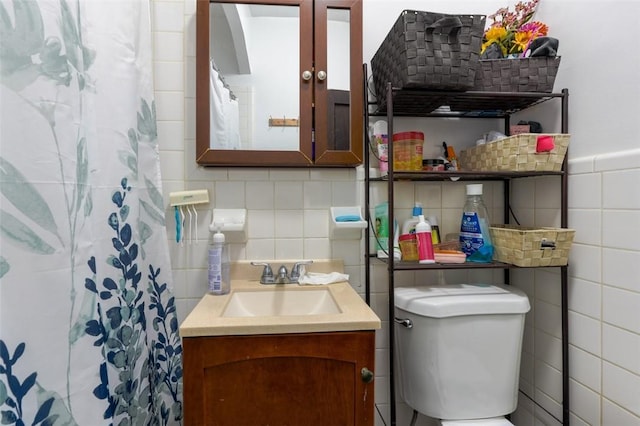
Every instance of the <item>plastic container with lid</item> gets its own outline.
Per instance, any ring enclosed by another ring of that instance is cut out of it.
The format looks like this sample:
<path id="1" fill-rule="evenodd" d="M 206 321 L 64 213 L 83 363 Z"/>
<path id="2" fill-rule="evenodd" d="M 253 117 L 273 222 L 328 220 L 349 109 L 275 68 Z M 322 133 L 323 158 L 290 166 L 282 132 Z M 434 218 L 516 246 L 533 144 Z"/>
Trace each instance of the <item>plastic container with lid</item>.
<path id="1" fill-rule="evenodd" d="M 424 139 L 424 133 L 416 131 L 409 131 L 407 132 L 394 133 L 392 141 L 393 145 L 393 164 L 394 170 L 401 171 L 418 171 L 422 170 L 423 151 Z"/>
<path id="2" fill-rule="evenodd" d="M 409 233 L 400 235 L 399 240 L 399 244 L 402 256 L 402 261 L 418 261 L 417 239 L 415 233 Z"/>

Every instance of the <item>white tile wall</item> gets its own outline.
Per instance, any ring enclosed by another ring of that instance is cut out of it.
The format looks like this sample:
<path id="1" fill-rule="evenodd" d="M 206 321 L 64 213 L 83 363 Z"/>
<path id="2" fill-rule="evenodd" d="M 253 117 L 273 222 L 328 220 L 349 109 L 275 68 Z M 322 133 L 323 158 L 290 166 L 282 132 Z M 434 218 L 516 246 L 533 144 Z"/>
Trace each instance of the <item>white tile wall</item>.
<path id="1" fill-rule="evenodd" d="M 228 169 L 198 167 L 195 163 L 195 86 L 195 0 L 152 0 L 154 77 L 164 196 L 174 190 L 208 188 L 213 203 L 199 210 L 198 226 L 201 242 L 180 248 L 171 238 L 174 234 L 171 214 L 166 216 L 179 318 L 183 319 L 205 291 L 205 244 L 210 207 L 242 207 L 248 209 L 248 243 L 231 244 L 232 256 L 239 259 L 310 258 L 343 257 L 355 288 L 363 292 L 363 248 L 360 240 L 332 240 L 328 238 L 328 208 L 333 205 L 358 205 L 363 199 L 362 175 L 350 170 Z M 626 152 L 570 160 L 569 223 L 577 232 L 570 259 L 569 297 L 572 425 L 640 426 L 640 320 L 640 244 L 640 149 Z M 551 271 L 516 271 L 513 282 L 526 291 L 533 303 L 526 325 L 522 382 L 549 412 L 561 417 L 561 389 L 558 353 L 560 310 L 558 277 Z M 396 200 L 398 219 L 408 216 L 415 200 L 423 202 L 426 213 L 439 215 L 441 233 L 457 232 L 459 212 L 464 198 L 464 183 L 402 185 Z M 555 178 L 517 180 L 512 186 L 512 206 L 522 225 L 559 225 L 559 189 Z M 373 267 L 372 288 L 372 306 L 383 320 L 383 328 L 376 335 L 377 355 L 376 401 L 378 410 L 388 419 L 388 380 L 386 364 L 388 353 L 388 318 L 386 270 Z M 558 424 L 545 411 L 521 397 L 520 408 L 513 418 L 518 426 Z M 503 214 L 500 184 L 485 184 L 485 198 L 495 218 Z M 411 285 L 419 275 L 420 283 L 437 281 L 437 275 L 398 274 L 397 285 Z M 470 279 L 466 273 L 452 271 L 445 274 L 450 283 Z M 398 403 L 398 419 L 408 423 L 411 412 L 404 404 Z M 371 192 L 373 206 L 384 199 L 385 189 L 381 186 Z M 421 415 L 417 425 L 429 424 Z M 378 416 L 376 425 L 385 424 Z M 488 280 L 497 275 L 489 273 Z"/>

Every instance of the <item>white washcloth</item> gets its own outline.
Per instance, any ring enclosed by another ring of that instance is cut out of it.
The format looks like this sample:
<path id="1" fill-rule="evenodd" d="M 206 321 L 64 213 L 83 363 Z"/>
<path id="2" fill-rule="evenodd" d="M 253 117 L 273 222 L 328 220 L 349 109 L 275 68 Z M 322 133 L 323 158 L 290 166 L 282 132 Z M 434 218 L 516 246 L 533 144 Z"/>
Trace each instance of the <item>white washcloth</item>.
<path id="1" fill-rule="evenodd" d="M 299 285 L 322 285 L 340 282 L 344 282 L 349 280 L 349 275 L 336 272 L 328 273 L 317 273 L 309 272 L 299 278 Z"/>

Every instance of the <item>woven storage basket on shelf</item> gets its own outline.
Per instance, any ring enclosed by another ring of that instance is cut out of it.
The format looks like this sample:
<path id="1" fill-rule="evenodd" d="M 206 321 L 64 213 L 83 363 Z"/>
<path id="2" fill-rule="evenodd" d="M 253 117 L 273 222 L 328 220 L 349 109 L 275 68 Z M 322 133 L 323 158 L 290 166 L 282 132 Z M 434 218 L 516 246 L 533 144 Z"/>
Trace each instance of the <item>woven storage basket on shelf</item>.
<path id="1" fill-rule="evenodd" d="M 486 17 L 482 15 L 454 15 L 422 11 L 404 10 L 396 21 L 371 60 L 371 64 L 375 88 L 379 105 L 385 104 L 386 83 L 390 82 L 395 88 L 416 88 L 438 90 L 452 90 L 463 91 L 473 88 Z"/>
<path id="2" fill-rule="evenodd" d="M 531 57 L 525 58 L 480 60 L 475 79 L 473 90 L 482 91 L 507 92 L 534 92 L 549 93 L 553 91 L 554 83 L 560 62 L 561 57 Z"/>
<path id="3" fill-rule="evenodd" d="M 501 139 L 481 145 L 462 150 L 459 155 L 459 164 L 462 170 L 471 171 L 561 171 L 563 162 L 567 152 L 570 138 L 570 134 L 540 134 L 524 133 Z M 555 147 L 549 152 L 536 153 L 537 140 L 538 136 L 549 136 L 553 137 Z"/>
<path id="4" fill-rule="evenodd" d="M 510 225 L 491 225 L 490 233 L 494 247 L 494 260 L 523 267 L 536 267 L 559 266 L 567 265 L 570 250 L 576 230 L 561 228 L 550 228 L 546 227 L 538 228 L 525 227 Z"/>

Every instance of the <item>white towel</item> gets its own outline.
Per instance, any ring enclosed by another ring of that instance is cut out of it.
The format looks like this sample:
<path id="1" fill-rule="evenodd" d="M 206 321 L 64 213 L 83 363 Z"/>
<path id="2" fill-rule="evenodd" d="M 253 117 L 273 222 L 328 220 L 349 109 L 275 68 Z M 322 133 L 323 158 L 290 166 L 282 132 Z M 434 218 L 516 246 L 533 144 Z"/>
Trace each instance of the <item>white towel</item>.
<path id="1" fill-rule="evenodd" d="M 322 285 L 335 283 L 349 281 L 349 275 L 336 272 L 328 273 L 317 273 L 309 272 L 304 275 L 298 281 L 300 285 Z"/>

